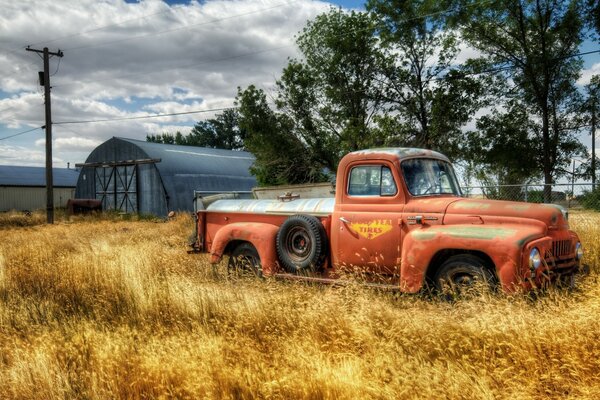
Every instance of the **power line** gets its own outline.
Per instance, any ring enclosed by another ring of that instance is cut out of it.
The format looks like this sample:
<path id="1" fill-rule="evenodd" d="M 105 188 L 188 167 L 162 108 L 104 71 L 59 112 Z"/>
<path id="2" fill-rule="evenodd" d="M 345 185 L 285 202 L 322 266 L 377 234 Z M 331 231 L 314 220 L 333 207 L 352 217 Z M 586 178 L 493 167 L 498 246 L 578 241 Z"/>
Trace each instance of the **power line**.
<path id="1" fill-rule="evenodd" d="M 100 79 L 96 79 L 92 81 L 75 82 L 63 84 L 53 85 L 53 88 L 73 86 L 77 85 L 78 86 L 82 84 L 108 81 L 112 81 L 119 79 L 159 73 L 176 69 L 185 69 L 202 65 L 210 64 L 237 59 L 279 50 L 289 47 L 295 46 L 295 44 L 288 45 L 285 45 L 244 53 L 216 59 L 202 61 L 197 63 L 187 64 L 171 67 L 164 69 L 157 69 L 143 73 L 135 73 L 122 75 L 115 77 Z"/>
<path id="2" fill-rule="evenodd" d="M 77 46 L 65 49 L 65 51 L 77 50 L 104 46 L 117 43 L 159 35 L 166 34 L 197 27 L 211 24 L 244 16 L 246 16 L 260 13 L 285 6 L 296 2 L 300 0 L 293 0 L 291 1 L 282 3 L 269 7 L 261 9 L 250 11 L 243 13 L 215 19 L 198 23 L 186 25 L 180 27 L 168 29 L 160 31 L 128 37 L 116 40 L 96 44 Z"/>
<path id="3" fill-rule="evenodd" d="M 156 114 L 142 116 L 114 118 L 91 120 L 67 121 L 54 122 L 53 125 L 81 124 L 89 123 L 112 122 L 116 121 L 133 120 L 137 120 L 163 117 L 184 115 L 214 112 L 222 111 L 236 107 L 228 107 L 224 108 L 219 108 L 202 110 L 198 110 L 183 112 L 174 113 Z"/>
<path id="4" fill-rule="evenodd" d="M 517 68 L 515 64 L 496 68 L 487 69 L 482 71 L 472 72 L 459 73 L 459 76 L 449 76 L 447 75 L 440 77 L 435 78 L 431 80 L 437 81 L 456 79 L 462 79 L 468 76 L 474 76 L 488 74 L 510 70 Z M 579 57 L 596 53 L 600 53 L 600 49 L 590 51 L 563 56 L 550 59 L 549 61 L 558 61 L 576 57 Z"/>
<path id="5" fill-rule="evenodd" d="M 178 65 L 159 70 L 154 70 L 147 72 L 141 72 L 123 75 L 116 77 L 97 79 L 93 81 L 88 81 L 89 83 L 107 81 L 117 79 L 143 75 L 147 75 L 182 68 L 187 68 L 226 61 L 239 58 L 242 58 L 295 46 L 297 44 L 293 43 L 292 44 L 279 46 L 271 48 L 257 50 L 245 53 L 212 60 L 208 60 L 197 63 L 190 64 Z M 207 24 L 263 11 L 287 5 L 300 0 L 295 0 L 290 2 L 281 4 L 268 8 L 227 17 L 203 23 L 188 26 L 180 28 L 176 28 L 177 31 L 189 27 Z M 407 22 L 439 15 L 453 11 L 453 6 L 446 9 L 430 13 L 402 19 L 397 22 Z M 358 33 L 378 28 L 370 26 L 365 28 L 357 29 L 339 34 L 338 37 L 345 37 L 352 33 Z M 78 85 L 87 81 L 70 83 L 54 85 L 54 87 L 64 87 Z M 126 41 L 142 37 L 150 36 L 152 34 L 148 34 L 124 39 L 112 42 L 111 43 Z M 483 0 L 469 5 L 468 7 L 489 3 L 496 0 Z M 161 31 L 157 33 L 176 31 L 175 30 Z M 70 48 L 69 50 L 79 49 L 77 48 Z M 88 47 L 94 47 L 95 45 L 85 46 Z"/>
<path id="6" fill-rule="evenodd" d="M 148 37 L 165 33 L 169 33 L 214 23 L 239 17 L 260 13 L 295 3 L 300 0 L 294 0 L 287 2 L 278 4 L 274 6 L 248 12 L 215 19 L 195 24 L 186 25 L 182 27 L 175 28 L 141 35 L 129 37 L 112 41 L 95 44 L 73 47 L 65 49 L 64 51 L 76 50 L 97 47 Z M 135 18 L 134 18 L 117 23 L 107 25 L 53 39 L 46 41 L 39 42 L 28 45 L 33 46 L 37 44 L 54 42 L 62 39 L 80 36 L 97 31 L 102 30 L 108 27 L 117 26 L 129 22 L 173 11 L 173 7 L 168 10 Z M 11 50 L 5 49 L 6 53 L 16 53 L 27 47 L 27 46 L 22 46 Z M 13 76 L 18 73 L 14 73 L 9 76 Z M 27 66 L 35 64 L 27 64 Z"/>
<path id="7" fill-rule="evenodd" d="M 97 31 L 116 26 L 122 25 L 126 23 L 146 18 L 151 17 L 173 11 L 173 8 L 169 7 L 167 10 L 145 15 L 139 17 L 127 19 L 122 21 L 100 26 L 95 27 L 88 30 L 81 31 L 52 39 L 37 42 L 11 49 L 3 49 L 9 53 L 16 53 L 21 51 L 28 46 L 33 46 L 51 43 L 61 40 L 80 36 Z"/>
<path id="8" fill-rule="evenodd" d="M 39 129 L 41 129 L 44 127 L 37 127 L 24 131 L 11 135 L 0 138 L 0 141 L 16 137 Z"/>

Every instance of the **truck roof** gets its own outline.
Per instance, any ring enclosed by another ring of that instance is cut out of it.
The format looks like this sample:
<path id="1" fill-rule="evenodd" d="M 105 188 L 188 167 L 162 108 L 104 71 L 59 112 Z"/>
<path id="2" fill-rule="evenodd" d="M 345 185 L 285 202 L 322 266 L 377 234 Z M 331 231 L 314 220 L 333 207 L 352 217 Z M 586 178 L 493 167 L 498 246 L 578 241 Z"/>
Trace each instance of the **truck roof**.
<path id="1" fill-rule="evenodd" d="M 394 147 L 390 147 L 388 148 L 377 148 L 361 150 L 349 153 L 347 156 L 359 157 L 362 156 L 372 156 L 378 154 L 397 157 L 400 161 L 407 158 L 424 157 L 428 157 L 440 159 L 446 161 L 451 161 L 446 156 L 438 152 L 429 149 Z"/>

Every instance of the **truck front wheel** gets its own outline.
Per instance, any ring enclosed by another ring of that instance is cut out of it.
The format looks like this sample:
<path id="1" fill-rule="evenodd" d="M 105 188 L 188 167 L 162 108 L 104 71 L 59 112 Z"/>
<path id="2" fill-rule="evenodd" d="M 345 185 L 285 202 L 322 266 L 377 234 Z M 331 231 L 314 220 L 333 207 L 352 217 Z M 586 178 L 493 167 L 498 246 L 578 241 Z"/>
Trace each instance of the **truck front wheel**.
<path id="1" fill-rule="evenodd" d="M 496 279 L 494 274 L 484 260 L 476 255 L 468 254 L 462 254 L 449 257 L 441 266 L 435 275 L 434 280 L 435 287 L 440 294 L 453 298 L 458 296 L 462 297 L 472 295 L 477 295 L 496 287 Z"/>
<path id="2" fill-rule="evenodd" d="M 236 246 L 231 253 L 228 263 L 228 273 L 237 276 L 253 275 L 258 277 L 262 277 L 262 269 L 258 252 L 253 245 L 247 242 L 245 242 Z"/>
<path id="3" fill-rule="evenodd" d="M 282 265 L 288 272 L 297 273 L 303 270 L 320 268 L 326 255 L 327 247 L 327 237 L 323 226 L 318 218 L 308 215 L 299 214 L 290 217 L 284 221 L 277 234 L 276 241 L 276 246 L 277 254 Z"/>

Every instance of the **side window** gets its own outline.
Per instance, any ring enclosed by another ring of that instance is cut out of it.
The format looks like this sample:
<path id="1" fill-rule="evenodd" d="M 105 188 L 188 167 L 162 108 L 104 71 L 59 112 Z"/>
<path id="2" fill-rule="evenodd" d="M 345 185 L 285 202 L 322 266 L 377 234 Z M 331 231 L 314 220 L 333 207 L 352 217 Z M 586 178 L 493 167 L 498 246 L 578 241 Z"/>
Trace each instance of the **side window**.
<path id="1" fill-rule="evenodd" d="M 394 196 L 397 192 L 397 188 L 390 169 L 386 166 L 374 165 L 366 165 L 352 168 L 349 181 L 348 194 L 352 196 Z"/>

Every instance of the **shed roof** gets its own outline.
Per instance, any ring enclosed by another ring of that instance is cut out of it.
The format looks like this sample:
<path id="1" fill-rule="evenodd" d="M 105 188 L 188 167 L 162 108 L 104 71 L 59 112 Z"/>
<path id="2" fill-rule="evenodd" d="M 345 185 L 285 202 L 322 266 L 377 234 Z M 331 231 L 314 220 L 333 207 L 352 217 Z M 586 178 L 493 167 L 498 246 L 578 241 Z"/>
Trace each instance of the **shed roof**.
<path id="1" fill-rule="evenodd" d="M 223 176 L 239 176 L 250 177 L 249 168 L 255 160 L 254 156 L 250 153 L 243 151 L 237 151 L 200 147 L 155 143 L 126 138 L 116 137 L 117 139 L 132 143 L 140 148 L 147 154 L 149 158 L 158 158 L 162 161 L 156 164 L 160 171 L 162 176 L 173 174 L 181 174 L 185 171 L 189 172 L 194 171 L 205 177 L 210 176 L 218 177 Z"/>
<path id="2" fill-rule="evenodd" d="M 189 146 L 154 143 L 126 138 L 115 137 L 102 144 L 91 153 L 86 162 L 98 162 L 131 160 L 132 158 L 161 159 L 155 165 L 159 172 L 161 180 L 167 194 L 170 208 L 183 210 L 191 207 L 191 201 L 194 191 L 209 193 L 238 192 L 249 192 L 256 184 L 256 179 L 251 174 L 249 170 L 255 159 L 252 154 L 244 151 L 237 151 Z"/>
<path id="3" fill-rule="evenodd" d="M 46 183 L 45 171 L 45 167 L 12 166 L 10 165 L 0 165 L 0 186 L 40 187 L 45 187 Z M 73 169 L 61 168 L 53 168 L 53 181 L 54 187 L 76 187 L 79 172 Z"/>

